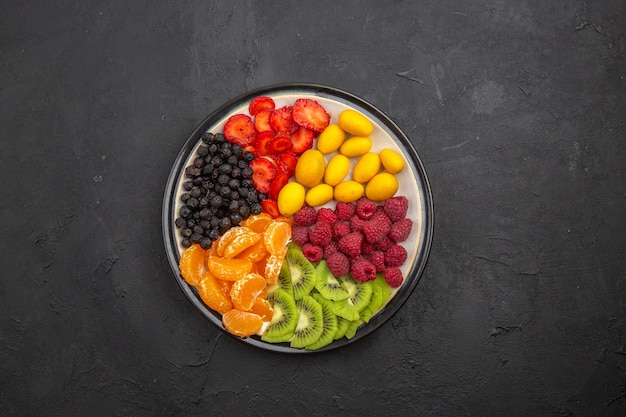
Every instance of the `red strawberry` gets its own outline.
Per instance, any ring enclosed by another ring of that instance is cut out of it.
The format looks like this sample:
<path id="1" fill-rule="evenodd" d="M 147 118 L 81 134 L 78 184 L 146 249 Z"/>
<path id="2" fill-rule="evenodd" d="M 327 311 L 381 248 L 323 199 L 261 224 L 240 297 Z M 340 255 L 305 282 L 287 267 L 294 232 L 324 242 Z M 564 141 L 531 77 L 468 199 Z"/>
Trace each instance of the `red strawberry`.
<path id="1" fill-rule="evenodd" d="M 330 121 L 330 116 L 326 111 L 323 106 L 316 101 L 311 99 L 297 99 L 293 106 L 293 120 L 299 125 L 315 131 L 320 132 L 328 126 Z"/>
<path id="2" fill-rule="evenodd" d="M 223 129 L 225 138 L 229 141 L 240 145 L 243 147 L 250 145 L 254 142 L 256 134 L 254 124 L 249 116 L 244 114 L 235 114 L 229 118 L 225 124 Z"/>
<path id="3" fill-rule="evenodd" d="M 285 173 L 288 177 L 292 177 L 294 175 L 297 162 L 297 158 L 293 152 L 284 152 L 279 155 L 279 160 L 285 167 Z"/>
<path id="4" fill-rule="evenodd" d="M 272 181 L 267 194 L 271 199 L 276 200 L 280 191 L 289 181 L 289 177 L 284 174 L 278 174 L 273 181 Z"/>
<path id="5" fill-rule="evenodd" d="M 257 96 L 250 101 L 249 108 L 249 113 L 253 116 L 257 114 L 262 110 L 267 109 L 275 109 L 275 104 L 272 98 L 265 96 Z"/>
<path id="6" fill-rule="evenodd" d="M 253 169 L 252 181 L 255 188 L 259 191 L 263 193 L 267 193 L 269 191 L 272 180 L 276 177 L 276 168 L 274 164 L 270 160 L 263 158 L 256 158 L 250 162 L 249 166 Z"/>
<path id="7" fill-rule="evenodd" d="M 277 204 L 277 202 L 273 200 L 266 199 L 261 201 L 261 205 L 263 209 L 263 211 L 267 213 L 274 218 L 280 217 L 280 213 Z"/>
<path id="8" fill-rule="evenodd" d="M 254 152 L 255 156 L 261 156 L 269 154 L 269 146 L 271 142 L 275 136 L 272 131 L 265 131 L 257 133 L 256 140 L 254 144 L 255 150 Z"/>
<path id="9" fill-rule="evenodd" d="M 297 131 L 291 135 L 292 148 L 292 152 L 296 155 L 300 155 L 305 151 L 312 148 L 316 133 L 308 128 L 303 127 L 299 127 Z"/>
<path id="10" fill-rule="evenodd" d="M 293 147 L 290 139 L 288 136 L 278 135 L 268 144 L 268 150 L 270 154 L 279 154 L 289 150 Z"/>
<path id="11" fill-rule="evenodd" d="M 288 134 L 294 133 L 298 128 L 298 124 L 294 121 L 292 113 L 292 106 L 285 106 L 278 109 L 273 110 L 270 116 L 270 124 L 272 128 L 275 132 L 282 132 Z"/>
<path id="12" fill-rule="evenodd" d="M 257 132 L 272 131 L 272 128 L 270 124 L 270 116 L 273 110 L 271 109 L 264 109 L 257 113 L 254 118 L 254 126 Z"/>

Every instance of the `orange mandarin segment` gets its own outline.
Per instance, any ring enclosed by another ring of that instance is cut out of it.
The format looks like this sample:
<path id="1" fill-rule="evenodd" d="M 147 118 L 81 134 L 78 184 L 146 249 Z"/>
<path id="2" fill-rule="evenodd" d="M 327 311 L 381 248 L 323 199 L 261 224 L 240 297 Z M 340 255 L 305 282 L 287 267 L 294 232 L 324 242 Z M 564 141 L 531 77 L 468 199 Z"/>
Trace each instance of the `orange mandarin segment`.
<path id="1" fill-rule="evenodd" d="M 263 327 L 263 319 L 257 314 L 250 312 L 241 311 L 236 309 L 233 309 L 223 314 L 222 318 L 222 322 L 227 331 L 235 336 L 244 337 L 251 336 L 257 333 Z"/>
<path id="2" fill-rule="evenodd" d="M 265 323 L 271 321 L 273 314 L 273 309 L 270 302 L 264 298 L 258 297 L 255 302 L 250 311 L 260 316 Z"/>
<path id="3" fill-rule="evenodd" d="M 251 272 L 253 264 L 249 259 L 240 259 L 236 258 L 230 259 L 213 256 L 209 256 L 207 259 L 207 267 L 212 274 L 219 279 L 231 281 L 236 281 Z"/>
<path id="4" fill-rule="evenodd" d="M 267 213 L 263 212 L 256 215 L 252 215 L 242 222 L 242 226 L 248 227 L 254 231 L 258 233 L 263 233 L 268 224 L 272 221 L 272 217 Z"/>
<path id="5" fill-rule="evenodd" d="M 227 258 L 232 258 L 236 256 L 261 240 L 261 235 L 249 229 L 249 231 L 243 232 L 236 236 L 224 250 L 223 256 Z M 237 229 L 243 229 L 242 227 Z"/>
<path id="6" fill-rule="evenodd" d="M 279 274 L 287 252 L 287 247 L 284 247 L 282 251 L 275 255 L 269 256 L 266 261 L 264 271 L 265 278 L 268 286 L 274 285 L 277 282 Z"/>
<path id="7" fill-rule="evenodd" d="M 246 227 L 233 227 L 229 229 L 215 242 L 217 245 L 216 249 L 219 256 L 225 256 L 225 251 L 238 236 L 245 235 L 253 232 L 252 230 Z"/>
<path id="8" fill-rule="evenodd" d="M 260 239 L 254 244 L 246 249 L 237 256 L 238 258 L 247 259 L 254 263 L 259 261 L 263 259 L 267 255 L 267 251 L 265 245 L 262 239 Z"/>
<path id="9" fill-rule="evenodd" d="M 206 269 L 204 264 L 206 255 L 206 251 L 201 248 L 199 244 L 193 244 L 183 252 L 179 264 L 179 269 L 184 280 L 191 285 L 197 285 L 200 281 Z"/>
<path id="10" fill-rule="evenodd" d="M 247 311 L 251 309 L 260 293 L 265 289 L 266 282 L 262 275 L 251 273 L 234 282 L 230 292 L 230 296 L 234 307 L 243 311 Z"/>
<path id="11" fill-rule="evenodd" d="M 217 312 L 224 313 L 232 309 L 233 307 L 230 297 L 224 294 L 219 280 L 209 272 L 206 272 L 203 276 L 197 287 L 198 292 L 201 298 L 206 305 Z"/>
<path id="12" fill-rule="evenodd" d="M 226 297 L 230 298 L 230 292 L 234 281 L 229 281 L 221 279 L 218 279 L 218 283 L 221 291 Z"/>
<path id="13" fill-rule="evenodd" d="M 288 223 L 280 221 L 274 221 L 268 225 L 264 234 L 264 241 L 266 248 L 270 254 L 278 254 L 284 250 L 291 237 L 291 227 Z"/>

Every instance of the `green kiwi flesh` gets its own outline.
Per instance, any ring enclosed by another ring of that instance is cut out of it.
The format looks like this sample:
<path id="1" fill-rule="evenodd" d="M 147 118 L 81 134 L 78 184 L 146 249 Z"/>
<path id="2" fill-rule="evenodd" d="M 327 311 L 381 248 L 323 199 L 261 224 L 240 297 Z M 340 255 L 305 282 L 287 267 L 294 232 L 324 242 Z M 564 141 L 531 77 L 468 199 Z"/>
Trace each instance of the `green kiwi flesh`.
<path id="1" fill-rule="evenodd" d="M 337 330 L 337 317 L 333 311 L 332 302 L 326 299 L 319 293 L 314 293 L 313 298 L 322 306 L 323 320 L 323 331 L 320 337 L 314 342 L 304 347 L 309 350 L 316 350 L 326 346 L 333 342 L 335 334 Z"/>
<path id="2" fill-rule="evenodd" d="M 348 298 L 350 294 L 348 292 L 337 278 L 332 274 L 327 265 L 325 260 L 321 260 L 315 270 L 316 276 L 315 287 L 324 298 L 328 300 L 340 300 Z"/>
<path id="3" fill-rule="evenodd" d="M 315 286 L 316 277 L 315 268 L 311 262 L 302 254 L 301 250 L 294 246 L 288 249 L 285 260 L 289 269 L 293 290 L 293 295 L 296 300 L 302 299 L 304 296 L 308 295 Z"/>
<path id="4" fill-rule="evenodd" d="M 310 295 L 305 295 L 300 299 L 296 301 L 296 306 L 298 313 L 298 320 L 291 339 L 290 346 L 294 348 L 303 348 L 316 342 L 324 332 L 323 315 L 323 310 L 321 305 Z"/>
<path id="5" fill-rule="evenodd" d="M 372 287 L 370 282 L 361 283 L 348 276 L 338 278 L 344 287 L 348 292 L 350 296 L 346 299 L 333 301 L 333 310 L 336 315 L 351 321 L 360 319 L 359 313 L 369 304 L 372 293 Z"/>
<path id="6" fill-rule="evenodd" d="M 269 325 L 260 338 L 267 343 L 277 343 L 289 341 L 292 336 L 298 322 L 298 311 L 294 298 L 284 290 L 278 288 L 271 293 L 268 298 L 273 307 L 273 315 Z"/>

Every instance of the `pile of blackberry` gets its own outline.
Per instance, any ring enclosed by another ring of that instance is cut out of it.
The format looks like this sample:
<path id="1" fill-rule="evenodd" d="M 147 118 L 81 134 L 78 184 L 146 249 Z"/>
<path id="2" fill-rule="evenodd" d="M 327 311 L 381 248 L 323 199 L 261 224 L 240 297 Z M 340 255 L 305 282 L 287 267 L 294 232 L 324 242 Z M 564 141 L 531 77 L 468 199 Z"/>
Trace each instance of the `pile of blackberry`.
<path id="1" fill-rule="evenodd" d="M 186 248 L 196 243 L 205 249 L 209 249 L 215 240 L 233 226 L 237 226 L 252 214 L 258 214 L 262 212 L 261 200 L 268 198 L 265 194 L 258 192 L 254 187 L 251 179 L 253 172 L 249 165 L 254 158 L 253 154 L 244 150 L 240 145 L 227 141 L 223 134 L 205 132 L 202 137 L 202 142 L 196 151 L 192 164 L 186 167 L 184 173 L 186 179 L 183 184 L 183 192 L 180 197 L 182 204 L 174 225 L 180 230 L 182 247 Z"/>

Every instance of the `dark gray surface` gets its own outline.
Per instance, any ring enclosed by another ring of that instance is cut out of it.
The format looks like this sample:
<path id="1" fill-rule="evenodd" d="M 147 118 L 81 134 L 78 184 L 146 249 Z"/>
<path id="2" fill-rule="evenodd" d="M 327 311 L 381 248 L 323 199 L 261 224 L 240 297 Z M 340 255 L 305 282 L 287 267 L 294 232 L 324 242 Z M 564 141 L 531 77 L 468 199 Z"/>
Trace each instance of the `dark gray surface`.
<path id="1" fill-rule="evenodd" d="M 626 83 L 626 11 L 623 1 L 458 1 L 245 2 L 241 1 L 132 2 L 4 1 L 0 18 L 0 122 L 2 245 L 0 293 L 0 405 L 1 415 L 107 416 L 238 415 L 618 416 L 626 413 L 625 257 L 626 241 Z M 257 350 L 221 334 L 196 312 L 178 288 L 165 259 L 160 226 L 162 193 L 171 164 L 187 136 L 203 118 L 225 101 L 253 88 L 293 81 L 323 83 L 357 94 L 383 110 L 408 134 L 423 159 L 433 187 L 436 215 L 434 244 L 424 276 L 406 305 L 383 327 L 357 344 L 321 355 L 287 356 Z"/>

